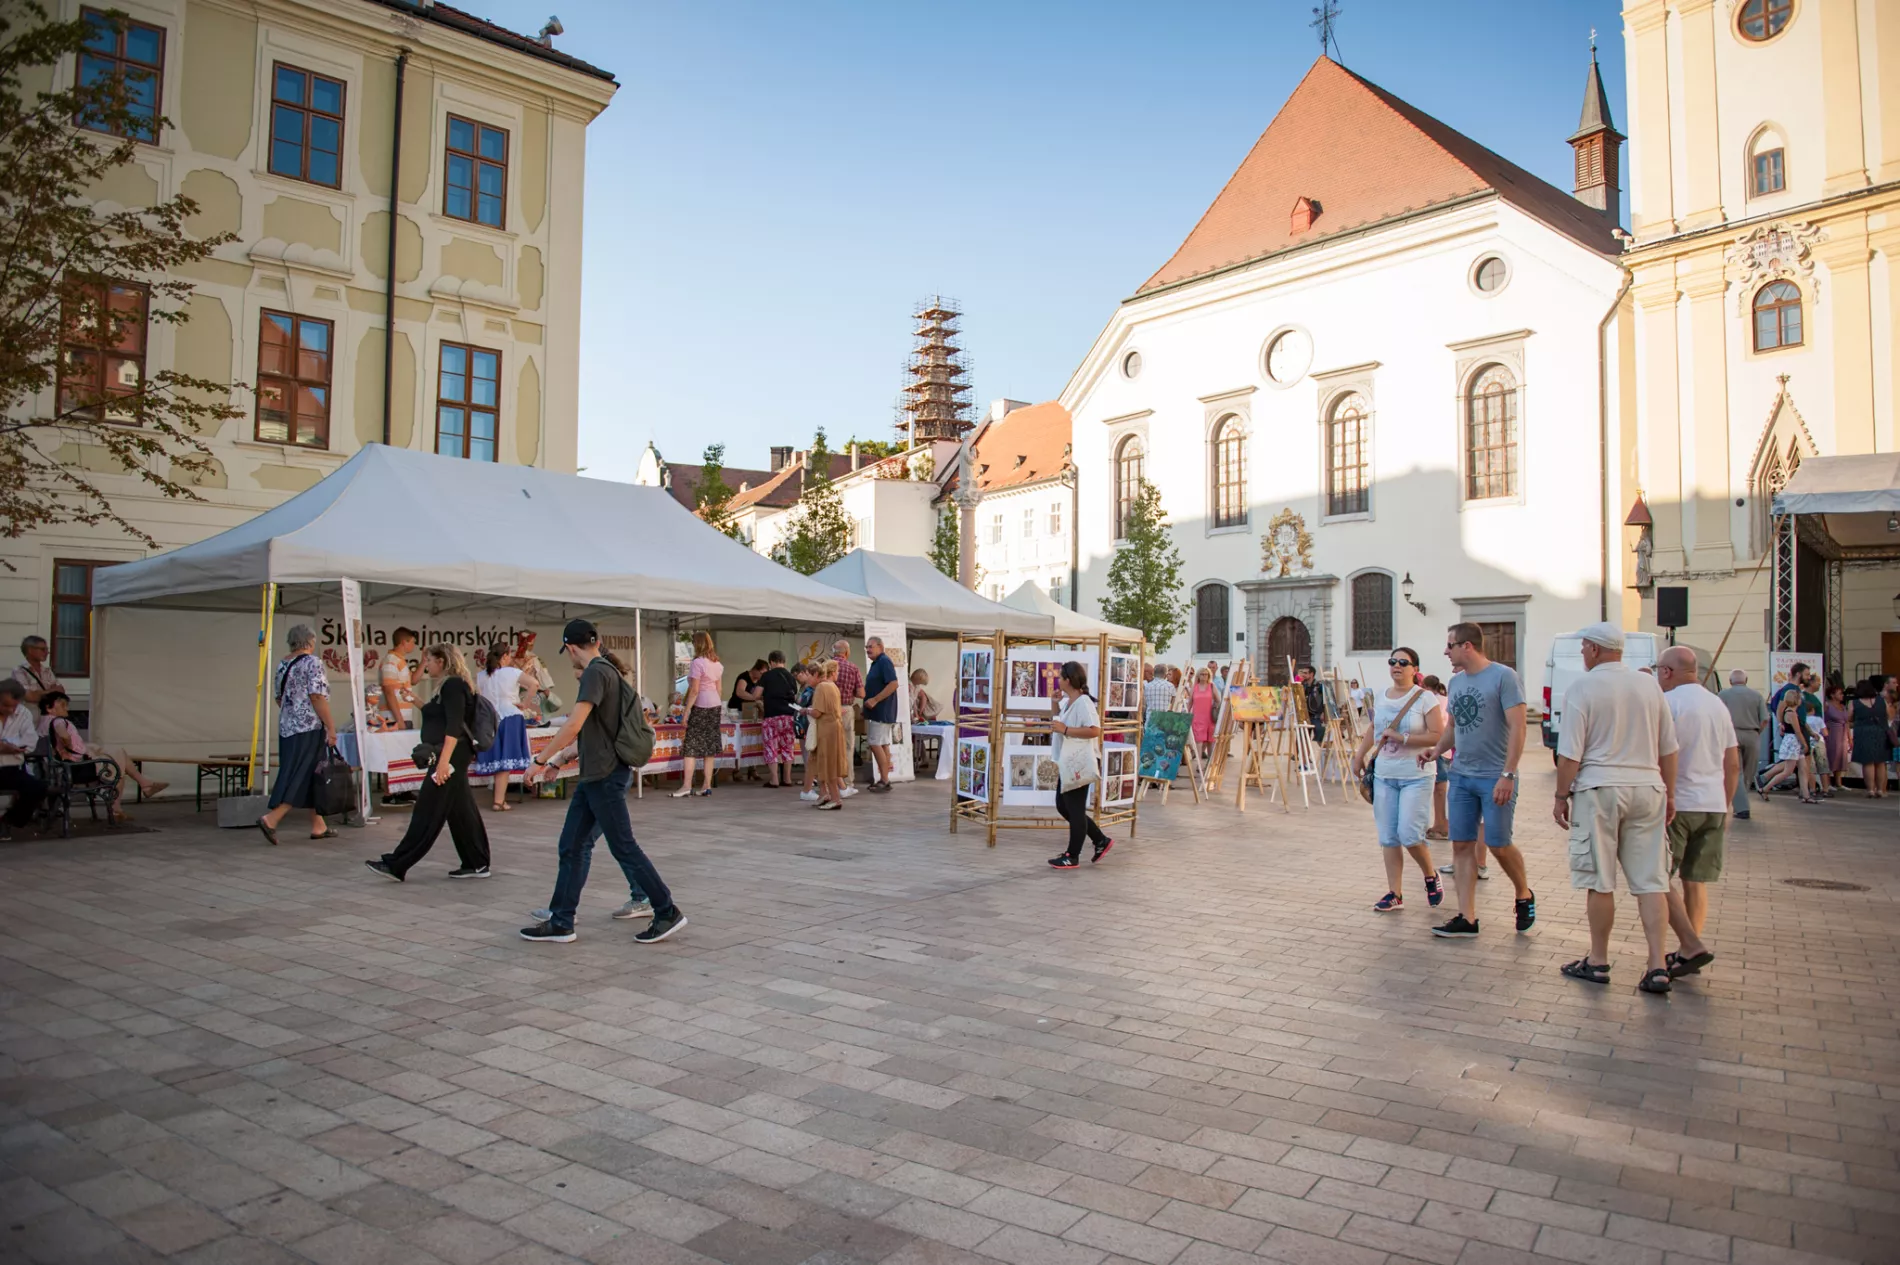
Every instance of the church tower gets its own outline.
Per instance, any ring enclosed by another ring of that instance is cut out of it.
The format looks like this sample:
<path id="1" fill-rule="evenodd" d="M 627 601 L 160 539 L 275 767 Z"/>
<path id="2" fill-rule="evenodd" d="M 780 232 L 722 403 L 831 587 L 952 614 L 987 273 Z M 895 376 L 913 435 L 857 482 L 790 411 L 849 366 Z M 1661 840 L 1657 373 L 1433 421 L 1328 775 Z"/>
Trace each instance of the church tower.
<path id="1" fill-rule="evenodd" d="M 1590 65 L 1579 128 L 1568 140 L 1575 154 L 1575 197 L 1601 212 L 1612 225 L 1620 224 L 1620 148 L 1625 138 L 1615 130 L 1607 97 L 1598 65 L 1593 38 Z"/>

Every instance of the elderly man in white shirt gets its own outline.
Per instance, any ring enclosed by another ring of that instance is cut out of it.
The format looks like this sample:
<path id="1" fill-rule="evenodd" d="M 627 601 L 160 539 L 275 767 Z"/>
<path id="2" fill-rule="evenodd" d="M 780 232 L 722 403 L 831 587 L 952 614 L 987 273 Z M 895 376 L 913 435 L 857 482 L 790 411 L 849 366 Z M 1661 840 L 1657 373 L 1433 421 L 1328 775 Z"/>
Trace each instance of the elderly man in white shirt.
<path id="1" fill-rule="evenodd" d="M 1569 834 L 1568 854 L 1573 887 L 1586 889 L 1591 949 L 1583 958 L 1560 967 L 1565 976 L 1597 984 L 1609 983 L 1608 941 L 1614 922 L 1615 875 L 1619 867 L 1638 904 L 1648 949 L 1648 968 L 1639 987 L 1649 993 L 1666 994 L 1672 988 L 1663 945 L 1668 922 L 1670 881 L 1665 831 L 1675 812 L 1678 742 L 1670 710 L 1654 678 L 1631 671 L 1622 663 L 1623 633 L 1615 624 L 1597 623 L 1581 631 L 1585 675 L 1566 692 L 1564 723 L 1557 750 L 1559 760 L 1554 818 Z"/>
<path id="2" fill-rule="evenodd" d="M 39 740 L 37 723 L 24 702 L 25 688 L 16 680 L 10 677 L 0 680 L 0 792 L 12 794 L 12 802 L 3 819 L 8 827 L 27 825 L 44 794 L 44 786 L 23 768 L 24 757 L 36 748 Z"/>
<path id="3" fill-rule="evenodd" d="M 1676 880 L 1668 893 L 1671 922 L 1682 948 L 1665 956 L 1671 979 L 1700 973 L 1715 957 L 1699 939 L 1707 914 L 1706 885 L 1719 880 L 1724 863 L 1726 824 L 1742 771 L 1737 727 L 1728 701 L 1704 688 L 1698 679 L 1696 654 L 1691 648 L 1680 646 L 1667 648 L 1658 659 L 1656 675 L 1675 727 L 1679 747 L 1675 785 L 1675 815 L 1668 828 L 1671 876 Z"/>

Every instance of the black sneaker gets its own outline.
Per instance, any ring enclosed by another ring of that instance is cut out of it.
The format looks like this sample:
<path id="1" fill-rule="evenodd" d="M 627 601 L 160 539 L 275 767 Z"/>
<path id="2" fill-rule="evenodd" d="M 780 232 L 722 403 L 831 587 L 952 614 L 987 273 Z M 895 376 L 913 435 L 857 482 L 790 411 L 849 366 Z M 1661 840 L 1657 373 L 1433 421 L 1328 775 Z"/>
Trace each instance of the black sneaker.
<path id="1" fill-rule="evenodd" d="M 404 876 L 394 871 L 388 864 L 381 860 L 371 860 L 365 862 L 366 867 L 372 871 L 388 879 L 399 882 L 405 881 Z"/>
<path id="2" fill-rule="evenodd" d="M 577 933 L 573 928 L 559 929 L 550 921 L 543 921 L 531 927 L 521 929 L 518 934 L 524 940 L 535 942 L 568 943 L 577 940 Z"/>
<path id="3" fill-rule="evenodd" d="M 1048 860 L 1048 866 L 1060 870 L 1074 870 L 1079 868 L 1079 859 L 1064 853 Z"/>
<path id="4" fill-rule="evenodd" d="M 487 879 L 490 875 L 490 868 L 486 866 L 479 866 L 473 867 L 463 866 L 451 871 L 447 877 L 454 879 Z"/>
<path id="5" fill-rule="evenodd" d="M 1515 900 L 1516 928 L 1519 933 L 1528 931 L 1534 926 L 1536 919 L 1536 913 L 1535 892 L 1529 898 Z"/>
<path id="6" fill-rule="evenodd" d="M 675 906 L 672 910 L 665 914 L 656 913 L 647 928 L 636 934 L 634 938 L 639 943 L 656 943 L 665 939 L 689 923 L 682 910 Z"/>
<path id="7" fill-rule="evenodd" d="M 873 782 L 868 788 L 869 792 L 877 793 L 888 792 L 891 788 L 889 782 Z"/>
<path id="8" fill-rule="evenodd" d="M 1112 849 L 1115 841 L 1111 838 L 1095 846 L 1091 859 L 1091 864 L 1098 862 Z"/>
<path id="9" fill-rule="evenodd" d="M 1461 915 L 1455 915 L 1448 921 L 1431 929 L 1433 935 L 1445 938 L 1473 938 L 1479 934 L 1479 923 L 1475 920 L 1467 920 Z"/>

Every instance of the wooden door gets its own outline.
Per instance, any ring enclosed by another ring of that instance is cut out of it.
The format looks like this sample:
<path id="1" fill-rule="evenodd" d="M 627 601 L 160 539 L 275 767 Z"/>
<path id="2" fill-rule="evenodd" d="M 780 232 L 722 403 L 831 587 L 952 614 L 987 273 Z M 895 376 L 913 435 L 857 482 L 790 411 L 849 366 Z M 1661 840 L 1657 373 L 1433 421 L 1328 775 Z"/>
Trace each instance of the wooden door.
<path id="1" fill-rule="evenodd" d="M 1900 632 L 1890 632 L 1881 633 L 1881 676 L 1900 675 Z"/>
<path id="2" fill-rule="evenodd" d="M 1310 634 L 1303 622 L 1293 617 L 1283 617 L 1272 624 L 1269 631 L 1267 649 L 1268 659 L 1265 672 L 1267 684 L 1283 687 L 1290 683 L 1287 664 L 1290 657 L 1296 667 L 1310 662 L 1311 654 Z"/>

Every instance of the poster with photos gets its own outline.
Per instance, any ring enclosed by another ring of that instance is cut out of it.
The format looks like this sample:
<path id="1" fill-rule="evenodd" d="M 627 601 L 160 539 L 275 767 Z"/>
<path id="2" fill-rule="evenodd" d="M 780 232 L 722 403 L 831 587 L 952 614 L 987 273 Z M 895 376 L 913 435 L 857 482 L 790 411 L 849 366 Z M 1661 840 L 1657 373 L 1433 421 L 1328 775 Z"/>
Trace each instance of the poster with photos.
<path id="1" fill-rule="evenodd" d="M 958 707 L 965 709 L 988 709 L 991 704 L 991 692 L 993 673 L 993 651 L 988 648 L 967 648 L 962 651 L 958 671 Z"/>
<path id="2" fill-rule="evenodd" d="M 1107 712 L 1129 714 L 1139 712 L 1141 705 L 1141 687 L 1139 657 L 1132 653 L 1109 652 L 1109 679 L 1103 699 L 1104 708 Z"/>
<path id="3" fill-rule="evenodd" d="M 960 798 L 987 800 L 990 792 L 989 779 L 991 775 L 989 742 L 987 738 L 960 737 L 957 741 L 956 767 L 957 793 Z"/>
<path id="4" fill-rule="evenodd" d="M 1115 806 L 1132 802 L 1136 794 L 1139 750 L 1134 744 L 1120 743 L 1105 743 L 1103 749 L 1102 800 L 1104 806 Z"/>
<path id="5" fill-rule="evenodd" d="M 1079 659 L 1084 665 L 1089 692 L 1099 698 L 1096 680 L 1096 665 L 1094 659 L 1081 656 L 1072 651 L 1032 647 L 1010 649 L 1006 663 L 1005 706 L 1007 711 L 1052 714 L 1059 709 L 1061 696 L 1060 676 L 1063 663 Z"/>
<path id="6" fill-rule="evenodd" d="M 1054 807 L 1059 777 L 1051 734 L 1013 734 L 1006 735 L 1002 775 L 1005 779 L 1002 789 L 1002 802 L 1009 806 Z"/>

